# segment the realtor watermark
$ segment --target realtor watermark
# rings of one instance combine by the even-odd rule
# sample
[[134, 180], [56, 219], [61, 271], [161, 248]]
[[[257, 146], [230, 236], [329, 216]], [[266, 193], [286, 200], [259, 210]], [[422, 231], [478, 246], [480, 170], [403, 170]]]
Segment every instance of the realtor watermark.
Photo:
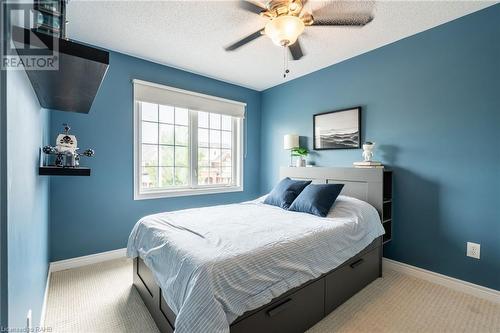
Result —
[[57, 61], [58, 60], [57, 56], [52, 56], [48, 57], [36, 55], [37, 56], [28, 56], [25, 55], [21, 56], [7, 56], [2, 58], [2, 69], [16, 69], [37, 70], [58, 70]]
[[29, 327], [7, 327], [1, 326], [0, 328], [0, 332], [3, 333], [45, 333], [43, 332], [48, 333], [53, 332], [53, 328], [49, 326], [40, 326], [28, 328]]
[[59, 38], [39, 32], [35, 28], [39, 13], [34, 9], [33, 4], [14, 1], [3, 1], [1, 8], [1, 17], [3, 22], [2, 31], [2, 37], [0, 67], [3, 70], [59, 70]]

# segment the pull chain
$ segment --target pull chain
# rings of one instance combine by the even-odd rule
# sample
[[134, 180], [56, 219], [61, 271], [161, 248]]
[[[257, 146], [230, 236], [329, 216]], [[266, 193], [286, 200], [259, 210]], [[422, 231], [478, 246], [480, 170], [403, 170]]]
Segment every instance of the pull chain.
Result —
[[289, 72], [290, 72], [288, 68], [288, 63], [287, 48], [285, 45], [283, 48], [283, 78], [286, 78]]

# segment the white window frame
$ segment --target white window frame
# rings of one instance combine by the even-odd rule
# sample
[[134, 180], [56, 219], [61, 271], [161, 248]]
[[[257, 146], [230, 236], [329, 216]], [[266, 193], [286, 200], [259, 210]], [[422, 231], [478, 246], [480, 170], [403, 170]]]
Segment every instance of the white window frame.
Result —
[[[190, 187], [182, 187], [167, 189], [154, 189], [145, 191], [141, 191], [142, 153], [142, 117], [140, 107], [140, 103], [133, 95], [134, 115], [134, 200], [154, 199], [163, 198], [222, 193], [235, 192], [242, 192], [244, 189], [243, 185], [244, 175], [244, 140], [245, 136], [244, 129], [244, 119], [232, 117], [232, 131], [237, 134], [232, 136], [235, 158], [232, 163], [234, 183], [229, 185], [197, 185], [197, 144], [198, 140], [197, 136], [198, 132], [197, 114], [196, 110], [189, 110], [189, 145], [190, 157], [189, 166], [191, 181]], [[143, 81], [137, 81], [143, 84], [147, 84], [155, 87], [220, 101], [233, 103], [246, 104], [221, 98], [157, 84]], [[196, 149], [192, 144], [196, 142]]]

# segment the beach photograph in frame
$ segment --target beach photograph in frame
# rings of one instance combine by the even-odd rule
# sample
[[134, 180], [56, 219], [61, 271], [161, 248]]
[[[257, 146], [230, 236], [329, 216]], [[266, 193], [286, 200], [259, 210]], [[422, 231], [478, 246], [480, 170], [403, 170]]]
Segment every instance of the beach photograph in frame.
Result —
[[313, 115], [313, 126], [314, 148], [315, 150], [338, 149], [350, 149], [361, 148], [361, 107], [355, 107], [351, 108], [333, 111]]

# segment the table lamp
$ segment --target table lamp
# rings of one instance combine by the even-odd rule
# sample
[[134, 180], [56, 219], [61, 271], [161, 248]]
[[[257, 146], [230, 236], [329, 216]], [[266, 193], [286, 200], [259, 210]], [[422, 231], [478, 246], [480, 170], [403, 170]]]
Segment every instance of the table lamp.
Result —
[[293, 166], [292, 161], [292, 149], [298, 147], [299, 147], [299, 136], [295, 134], [288, 134], [284, 135], [284, 141], [283, 148], [286, 150], [290, 150], [290, 167]]

